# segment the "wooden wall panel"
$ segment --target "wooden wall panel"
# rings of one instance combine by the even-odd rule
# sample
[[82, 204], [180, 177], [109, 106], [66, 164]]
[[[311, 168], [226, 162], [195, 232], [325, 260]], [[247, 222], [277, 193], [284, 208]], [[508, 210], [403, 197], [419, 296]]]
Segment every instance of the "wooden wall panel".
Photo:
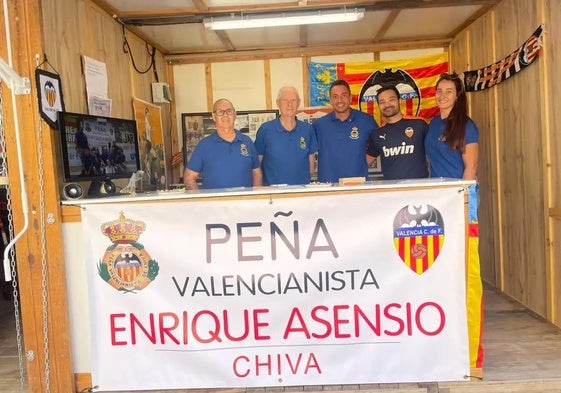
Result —
[[[561, 0], [545, 0], [545, 29], [543, 54], [547, 62], [546, 67], [547, 71], [546, 78], [548, 78], [547, 85], [549, 96], [547, 99], [549, 106], [549, 141], [550, 175], [551, 201], [552, 207], [561, 208], [561, 162], [561, 112], [558, 108], [561, 101], [561, 83], [553, 83], [559, 79], [554, 77], [561, 69], [561, 26], [559, 22], [561, 19]], [[561, 247], [561, 243], [558, 243], [558, 247]]]
[[[59, 0], [45, 3], [43, 9], [43, 22], [46, 52], [49, 61], [61, 75], [66, 110], [83, 113], [87, 113], [86, 93], [84, 77], [82, 71], [82, 54], [106, 63], [108, 73], [108, 96], [112, 101], [112, 109], [111, 113], [112, 117], [133, 118], [132, 98], [136, 97], [151, 103], [151, 83], [156, 81], [153, 69], [145, 73], [139, 73], [134, 69], [130, 55], [123, 50], [124, 40], [122, 26], [98, 6], [89, 1]], [[125, 33], [129, 47], [137, 67], [142, 71], [147, 69], [151, 60], [145, 41], [126, 29]], [[171, 134], [173, 123], [169, 104], [162, 104], [162, 122], [167, 166], [169, 170], [171, 163], [172, 147], [173, 139]], [[156, 67], [160, 82], [166, 82], [168, 77], [166, 62], [161, 53], [156, 52]], [[171, 171], [165, 176], [171, 179]], [[174, 141], [177, 145], [177, 136]]]
[[[494, 89], [477, 92], [469, 93], [468, 97], [471, 116], [478, 126], [480, 134], [478, 177], [480, 185], [480, 194], [481, 200], [479, 210], [480, 252], [482, 279], [496, 286], [501, 288], [500, 261], [500, 250], [498, 241], [500, 238], [498, 210], [500, 193], [500, 186], [495, 158], [497, 154], [496, 112], [494, 99], [496, 93]], [[489, 34], [493, 29], [493, 19], [492, 12], [488, 14], [474, 23], [470, 29], [468, 69], [476, 69], [489, 65], [489, 59], [494, 59], [493, 46], [493, 40]], [[484, 41], [488, 45], [480, 45]]]
[[[16, 96], [15, 101], [17, 110], [13, 110], [10, 89], [2, 82], [3, 125], [8, 182], [8, 190], [11, 201], [14, 234], [19, 234], [15, 249], [21, 325], [24, 345], [22, 367], [26, 368], [27, 389], [30, 393], [72, 391], [73, 386], [72, 363], [69, 335], [65, 278], [65, 263], [62, 253], [61, 223], [59, 209], [58, 189], [55, 178], [52, 135], [47, 124], [40, 121], [34, 72], [37, 65], [35, 55], [44, 53], [41, 25], [41, 1], [29, 0], [13, 0], [5, 3], [9, 9], [10, 40], [14, 70], [21, 76], [29, 77], [32, 82], [31, 94]], [[7, 54], [8, 41], [2, 16], [0, 23], [0, 56], [9, 61]], [[24, 232], [24, 212], [28, 212], [29, 225]], [[16, 115], [19, 126], [16, 130]]]
[[458, 73], [460, 73], [467, 69], [469, 48], [469, 35], [471, 31], [467, 30], [457, 35], [454, 40], [453, 45], [450, 46], [449, 54], [450, 68], [450, 72], [455, 71]]
[[[85, 85], [82, 69], [82, 54], [106, 63], [108, 72], [108, 95], [112, 102], [112, 116], [132, 118], [132, 97], [136, 96], [151, 102], [151, 83], [155, 79], [152, 71], [140, 76], [133, 70], [129, 56], [123, 52], [122, 28], [114, 19], [88, 0], [54, 0], [41, 3], [41, 15], [37, 4], [36, 15], [40, 16], [41, 22], [29, 23], [28, 37], [23, 31], [13, 35], [20, 40], [35, 45], [44, 42], [44, 48], [16, 48], [17, 54], [29, 61], [29, 53], [46, 53], [49, 63], [55, 68], [44, 67], [48, 70], [60, 73], [66, 110], [76, 112], [87, 113]], [[36, 140], [35, 132], [26, 132], [24, 151], [27, 188], [30, 203], [36, 210], [42, 197], [49, 212], [53, 212], [55, 220], [47, 229], [49, 280], [49, 336], [50, 345], [57, 347], [50, 349], [51, 381], [51, 391], [72, 391], [73, 373], [68, 331], [64, 259], [59, 255], [62, 251], [60, 231], [60, 203], [59, 188], [60, 176], [56, 170], [61, 160], [48, 153], [58, 151], [56, 142], [46, 123], [42, 123], [43, 132], [41, 140]], [[42, 326], [41, 263], [38, 216], [34, 215], [29, 232], [28, 248], [18, 247], [18, 255], [28, 255], [18, 262], [18, 273], [22, 284], [20, 289], [25, 348], [35, 353], [35, 361], [26, 362], [30, 391], [34, 392], [45, 391]], [[27, 105], [25, 114], [19, 116], [26, 120], [20, 122], [25, 130], [36, 130], [39, 122], [36, 108]], [[138, 51], [141, 64], [148, 59], [143, 42], [131, 32], [126, 34], [133, 51]], [[165, 136], [170, 134], [169, 105], [161, 113]], [[165, 81], [167, 77], [163, 55], [157, 53], [161, 81]], [[13, 212], [15, 224], [21, 226], [21, 209], [16, 198]], [[32, 9], [38, 1], [23, 0], [16, 0], [21, 9]], [[41, 164], [45, 179], [45, 185], [42, 189], [38, 184], [38, 171]], [[37, 146], [41, 143], [46, 156], [39, 164], [37, 157]], [[17, 158], [9, 157], [10, 173], [16, 175]], [[11, 139], [7, 143], [9, 152], [14, 152]], [[36, 96], [34, 91], [30, 99], [36, 106]], [[42, 27], [42, 37], [34, 33]], [[19, 186], [12, 189], [17, 196], [19, 192]], [[33, 79], [32, 71], [25, 73]], [[19, 27], [27, 24], [19, 23]], [[33, 62], [31, 70], [36, 66]]]
[[[561, 2], [557, 0], [504, 0], [455, 38], [450, 50], [453, 67], [460, 67], [465, 64], [474, 69], [494, 63], [518, 48], [538, 26], [546, 20], [545, 51], [537, 62], [511, 78], [488, 90], [470, 94], [471, 115], [480, 129], [480, 151], [479, 172], [481, 189], [480, 222], [480, 252], [483, 278], [492, 283], [539, 314], [551, 320], [553, 315], [560, 311], [554, 306], [560, 274], [555, 257], [559, 258], [559, 250], [550, 251], [549, 244], [559, 236], [559, 231], [550, 233], [555, 225], [549, 217], [550, 209], [558, 208], [561, 195], [561, 177], [554, 174], [559, 172], [560, 160], [556, 158], [561, 150], [561, 139], [557, 130], [561, 129], [561, 118], [551, 103], [558, 103], [561, 98], [561, 88], [547, 70], [559, 69], [558, 50], [561, 39], [557, 22], [561, 16]], [[549, 27], [554, 31], [550, 36]]]
[[[141, 75], [134, 70], [129, 55], [123, 51], [123, 42], [122, 27], [108, 14], [90, 1], [58, 0], [43, 3], [43, 25], [46, 53], [49, 61], [61, 75], [66, 110], [87, 113], [84, 77], [82, 73], [81, 56], [85, 55], [106, 63], [108, 71], [108, 95], [112, 100], [112, 116], [128, 118], [133, 118], [132, 96], [151, 102], [151, 83], [155, 81], [153, 70]], [[130, 31], [126, 31], [127, 39], [138, 67], [145, 69], [150, 60], [144, 42]], [[161, 53], [157, 52], [156, 59], [159, 80], [164, 83], [167, 79], [166, 64]]]
[[112, 101], [111, 115], [115, 117], [133, 118], [133, 113], [131, 101], [132, 88], [131, 84], [129, 64], [129, 59], [128, 55], [124, 53], [121, 28], [107, 13], [91, 3], [86, 3], [86, 22], [84, 25], [86, 32], [86, 42], [87, 46], [85, 55], [106, 63], [108, 80], [108, 96]]
[[557, 326], [561, 326], [561, 302], [559, 294], [561, 293], [561, 179], [561, 171], [561, 114], [558, 109], [561, 101], [561, 84], [556, 74], [561, 67], [561, 27], [558, 22], [561, 18], [561, 0], [544, 0], [542, 10], [546, 33], [543, 40], [544, 46], [542, 52], [542, 57], [544, 61], [544, 70], [542, 78], [546, 89], [545, 104], [547, 109], [548, 131], [545, 139], [549, 149], [547, 153], [548, 163], [546, 167], [550, 199], [548, 209], [555, 212], [555, 216], [550, 218], [551, 232], [549, 241], [551, 286], [551, 295], [552, 320]]
[[554, 267], [551, 274], [552, 288], [553, 295], [551, 300], [552, 306], [552, 311], [551, 320], [556, 326], [561, 326], [561, 298], [557, 295], [561, 289], [561, 222], [561, 216], [552, 220], [551, 242], [555, 245], [552, 250], [552, 259]]
[[[61, 0], [57, 1], [42, 2], [43, 17], [43, 30], [45, 50], [49, 63], [54, 66], [61, 76], [65, 106], [67, 111], [86, 113], [87, 109], [85, 94], [85, 88], [82, 76], [81, 55], [85, 53], [86, 45], [84, 38], [83, 24], [78, 22], [84, 20], [85, 14], [83, 3], [72, 0]], [[53, 71], [48, 66], [46, 70]]]
[[[499, 176], [502, 183], [503, 196], [501, 208], [504, 258], [503, 262], [504, 276], [504, 290], [542, 316], [548, 316], [545, 242], [544, 231], [545, 225], [542, 160], [544, 152], [540, 133], [543, 128], [540, 87], [540, 64], [534, 64], [513, 77], [503, 82], [497, 87], [498, 127], [498, 139], [500, 146], [499, 166], [501, 170]], [[505, 0], [495, 8], [496, 26], [494, 30], [497, 56], [501, 58], [507, 55], [523, 43], [539, 24], [537, 1], [531, 2], [524, 0]]]

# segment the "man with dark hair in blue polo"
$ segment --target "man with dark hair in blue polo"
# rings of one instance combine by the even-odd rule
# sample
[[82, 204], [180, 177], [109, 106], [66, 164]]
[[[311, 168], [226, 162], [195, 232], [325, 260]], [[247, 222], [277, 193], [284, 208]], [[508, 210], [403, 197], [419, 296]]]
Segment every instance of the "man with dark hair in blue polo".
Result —
[[373, 162], [374, 158], [379, 156], [381, 160], [382, 173], [385, 180], [424, 178], [428, 177], [427, 159], [425, 153], [424, 140], [428, 131], [428, 124], [422, 118], [404, 118], [401, 112], [400, 103], [400, 95], [398, 89], [391, 85], [379, 88], [376, 98], [381, 114], [385, 121], [383, 125], [372, 133], [367, 153], [367, 160], [369, 164]]
[[317, 150], [316, 137], [311, 125], [296, 118], [296, 112], [300, 104], [299, 94], [295, 87], [285, 86], [279, 90], [276, 102], [280, 112], [280, 117], [262, 124], [257, 132], [255, 145], [262, 164], [263, 180], [264, 185], [286, 184], [297, 185], [310, 183], [311, 175], [315, 170], [315, 154]]
[[313, 124], [318, 142], [318, 182], [338, 182], [340, 178], [353, 177], [363, 177], [368, 180], [368, 167], [366, 159], [366, 153], [369, 137], [377, 125], [372, 116], [357, 110], [350, 108], [351, 93], [349, 84], [343, 80], [336, 80], [331, 86], [329, 92], [333, 112], [317, 120]]
[[197, 181], [198, 175], [202, 174], [202, 188], [207, 189], [260, 186], [262, 182], [262, 176], [257, 152], [253, 143], [249, 137], [234, 129], [236, 113], [232, 103], [226, 99], [218, 99], [213, 106], [212, 117], [216, 125], [216, 132], [201, 140], [195, 148], [184, 171], [184, 183], [187, 189], [193, 190], [198, 189]]

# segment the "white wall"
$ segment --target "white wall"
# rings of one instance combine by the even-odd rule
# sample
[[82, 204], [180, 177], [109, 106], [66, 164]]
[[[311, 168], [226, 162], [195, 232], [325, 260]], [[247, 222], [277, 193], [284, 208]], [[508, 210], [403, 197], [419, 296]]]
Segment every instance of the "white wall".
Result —
[[[274, 107], [276, 104], [276, 100], [279, 89], [284, 86], [293, 86], [298, 90], [301, 100], [304, 95], [303, 87], [302, 60], [301, 58], [291, 58], [289, 59], [278, 59], [270, 61], [271, 85], [271, 101]], [[267, 108], [259, 108], [262, 109], [269, 109]]]
[[[303, 90], [304, 83], [303, 64], [303, 58], [271, 59], [269, 66], [270, 70], [271, 100], [273, 108], [266, 108], [267, 97], [265, 75], [265, 62], [261, 60], [211, 63], [211, 92], [207, 91], [205, 71], [205, 64], [197, 64], [177, 65], [173, 67], [175, 86], [175, 102], [180, 146], [182, 142], [181, 113], [205, 112], [211, 110], [207, 105], [207, 95], [212, 94], [211, 101], [221, 98], [226, 98], [232, 101], [236, 110], [255, 110], [274, 109], [276, 97], [279, 87], [291, 85], [297, 88], [302, 98], [308, 93]], [[360, 53], [356, 54], [311, 57], [311, 61], [332, 63], [337, 62], [355, 62], [374, 61], [374, 53]], [[443, 48], [385, 52], [380, 52], [380, 60], [386, 60], [405, 59], [443, 52]]]

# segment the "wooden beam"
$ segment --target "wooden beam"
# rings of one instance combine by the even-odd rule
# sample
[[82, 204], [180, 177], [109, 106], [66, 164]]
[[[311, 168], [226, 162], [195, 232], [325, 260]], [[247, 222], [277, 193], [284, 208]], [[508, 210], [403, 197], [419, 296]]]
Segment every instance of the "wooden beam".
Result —
[[559, 208], [550, 208], [549, 211], [549, 217], [555, 219], [561, 220], [561, 207], [557, 207]]
[[[4, 116], [6, 154], [14, 233], [19, 233], [24, 227], [25, 217], [24, 213], [28, 211], [29, 226], [16, 243], [16, 264], [19, 294], [20, 313], [24, 347], [24, 366], [27, 370], [29, 392], [74, 392], [74, 381], [71, 356], [65, 271], [62, 240], [62, 224], [58, 187], [56, 155], [51, 153], [56, 150], [55, 135], [47, 124], [40, 119], [37, 100], [37, 85], [33, 82], [31, 94], [16, 96], [17, 120], [20, 128], [16, 130], [10, 90], [6, 88], [2, 89]], [[13, 63], [13, 68], [22, 76], [28, 77], [33, 81], [36, 64], [36, 56], [44, 53], [42, 30], [41, 0], [10, 0], [8, 6]], [[7, 37], [0, 32], [0, 56], [7, 58], [6, 49]], [[4, 17], [0, 23], [0, 31], [5, 32]], [[19, 178], [24, 173], [23, 184]], [[21, 197], [24, 192], [27, 198]], [[19, 139], [15, 134], [19, 131]]]
[[379, 42], [385, 35], [386, 33], [393, 24], [397, 17], [401, 11], [399, 10], [392, 10], [387, 17], [374, 38], [374, 42]]
[[336, 43], [311, 46], [304, 48], [297, 46], [291, 46], [262, 49], [256, 49], [238, 50], [234, 52], [203, 52], [188, 54], [181, 53], [175, 54], [165, 54], [165, 59], [172, 64], [187, 64], [211, 62], [241, 61], [246, 60], [266, 59], [299, 57], [304, 56], [321, 56], [370, 52], [404, 50], [429, 48], [442, 47], [446, 48], [451, 41], [449, 38], [432, 38], [434, 39], [401, 41], [370, 42]]
[[209, 7], [205, 5], [200, 9], [200, 4], [194, 3], [196, 7], [172, 8], [173, 7], [157, 9], [125, 11], [117, 10], [106, 2], [106, 0], [91, 0], [109, 12], [123, 18], [139, 19], [140, 18], [154, 18], [186, 16], [198, 16], [218, 14], [257, 12], [267, 12], [330, 8], [345, 7], [349, 9], [357, 7], [364, 8], [369, 11], [380, 11], [442, 7], [453, 7], [471, 5], [481, 5], [487, 7], [493, 6], [501, 0], [458, 0], [454, 1], [446, 0], [434, 0], [428, 1], [406, 0], [367, 1], [319, 0], [299, 1], [268, 4], [270, 3], [248, 3], [241, 5], [233, 5]]
[[[171, 164], [171, 158], [175, 154], [181, 152], [182, 141], [178, 138], [182, 130], [177, 130], [176, 103], [175, 99], [172, 99], [170, 106], [170, 114], [169, 114], [171, 142], [171, 155], [169, 158], [169, 167], [171, 168], [172, 176], [172, 180], [168, 183], [178, 183], [179, 179], [182, 175], [183, 166], [179, 165], [174, 168]], [[167, 62], [165, 63], [166, 75], [171, 91], [171, 96], [175, 98], [175, 88], [174, 67]]]
[[200, 12], [204, 12], [208, 11], [209, 7], [208, 6], [204, 0], [192, 0], [192, 1], [195, 6]]
[[299, 29], [299, 46], [302, 47], [307, 47], [308, 41], [308, 27], [304, 25], [301, 25]]
[[301, 65], [302, 69], [303, 83], [303, 93], [304, 97], [302, 97], [302, 103], [304, 107], [308, 107], [310, 106], [310, 102], [309, 98], [310, 94], [309, 75], [309, 71], [308, 66], [310, 62], [310, 58], [308, 56], [304, 56], [301, 60], [302, 61]]
[[229, 51], [233, 51], [236, 49], [232, 42], [231, 41], [226, 31], [222, 30], [216, 30], [215, 33], [225, 48]]
[[486, 13], [492, 8], [496, 5], [494, 4], [489, 4], [483, 6], [469, 17], [459, 26], [448, 34], [448, 37], [453, 38], [470, 25], [476, 20]]
[[213, 87], [212, 80], [212, 63], [206, 61], [205, 66], [205, 78], [207, 103], [207, 107], [209, 112], [213, 110], [212, 109], [214, 101]]
[[263, 61], [264, 72], [264, 76], [265, 94], [266, 109], [273, 109], [272, 104], [272, 94], [271, 77], [270, 60], [267, 59]]

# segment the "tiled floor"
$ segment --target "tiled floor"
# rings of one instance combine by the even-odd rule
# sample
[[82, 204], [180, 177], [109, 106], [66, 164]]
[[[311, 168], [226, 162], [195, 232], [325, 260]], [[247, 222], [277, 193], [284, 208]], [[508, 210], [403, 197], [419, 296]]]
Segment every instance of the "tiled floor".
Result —
[[[485, 325], [484, 338], [485, 358], [482, 381], [451, 383], [398, 384], [368, 385], [314, 386], [267, 389], [226, 389], [219, 392], [237, 393], [298, 392], [312, 393], [319, 391], [339, 391], [364, 393], [374, 391], [380, 391], [384, 393], [412, 392], [423, 393], [525, 393], [533, 392], [550, 393], [561, 393], [561, 330], [535, 316], [525, 308], [507, 297], [487, 287], [485, 291]], [[0, 393], [16, 393], [27, 392], [26, 386], [21, 386], [12, 302], [0, 300]]]

